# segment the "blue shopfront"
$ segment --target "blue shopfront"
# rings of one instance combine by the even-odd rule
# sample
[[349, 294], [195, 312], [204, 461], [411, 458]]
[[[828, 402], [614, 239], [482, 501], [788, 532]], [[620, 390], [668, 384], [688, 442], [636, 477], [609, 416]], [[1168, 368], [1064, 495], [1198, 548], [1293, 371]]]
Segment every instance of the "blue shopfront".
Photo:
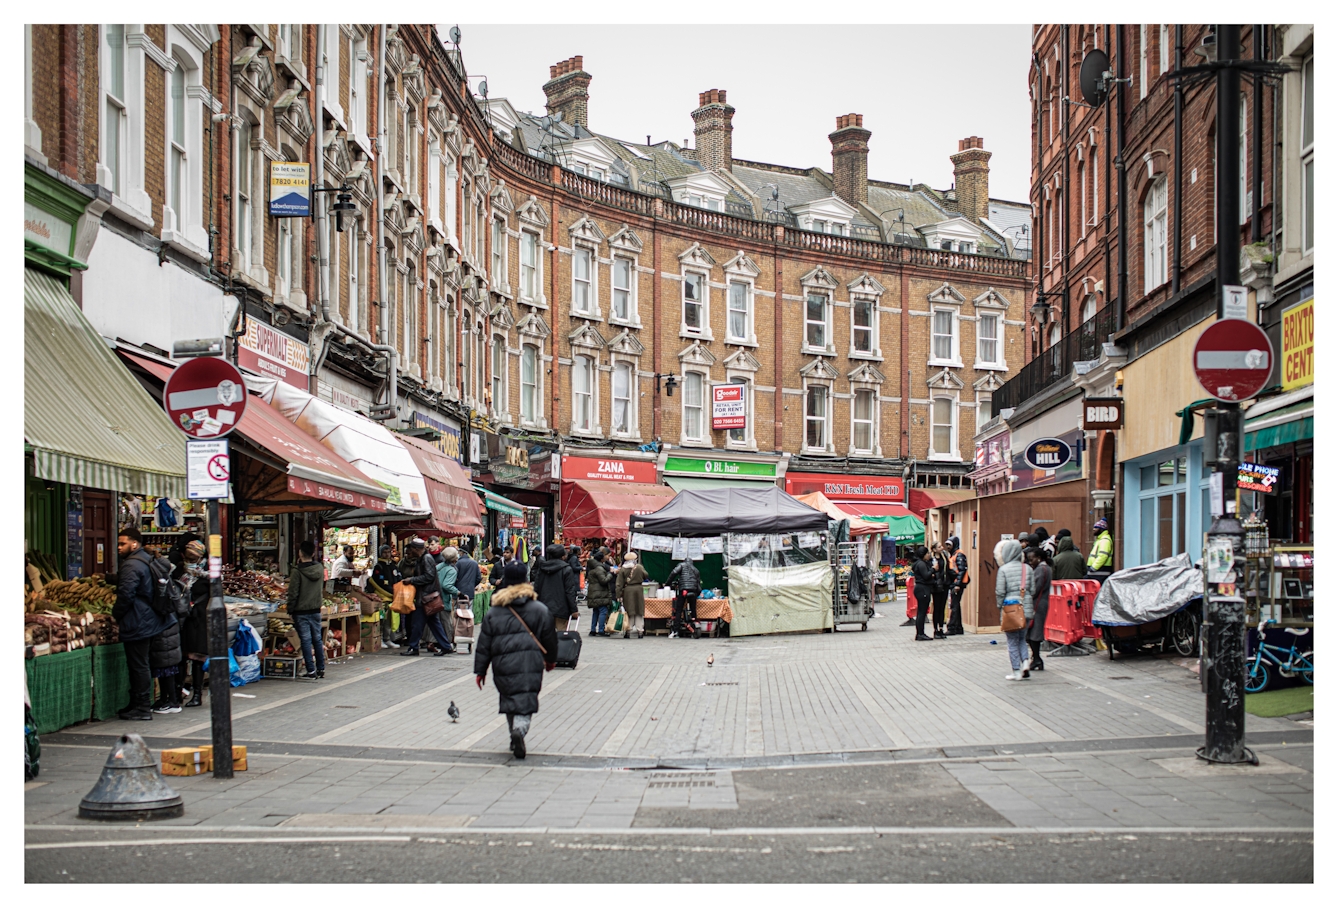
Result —
[[1123, 505], [1122, 546], [1125, 567], [1154, 562], [1186, 551], [1195, 562], [1201, 557], [1204, 532], [1211, 523], [1208, 488], [1211, 471], [1205, 466], [1202, 440], [1182, 444], [1123, 464]]

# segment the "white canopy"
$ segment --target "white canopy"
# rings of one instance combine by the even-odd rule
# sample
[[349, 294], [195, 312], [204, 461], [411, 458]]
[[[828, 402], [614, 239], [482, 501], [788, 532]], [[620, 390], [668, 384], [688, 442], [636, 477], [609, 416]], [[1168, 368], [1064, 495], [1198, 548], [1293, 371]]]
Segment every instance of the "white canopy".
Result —
[[339, 408], [289, 384], [272, 379], [247, 376], [246, 381], [249, 390], [257, 394], [306, 433], [342, 457], [387, 490], [387, 503], [397, 510], [414, 514], [430, 514], [426, 484], [410, 453], [386, 427], [356, 413]]

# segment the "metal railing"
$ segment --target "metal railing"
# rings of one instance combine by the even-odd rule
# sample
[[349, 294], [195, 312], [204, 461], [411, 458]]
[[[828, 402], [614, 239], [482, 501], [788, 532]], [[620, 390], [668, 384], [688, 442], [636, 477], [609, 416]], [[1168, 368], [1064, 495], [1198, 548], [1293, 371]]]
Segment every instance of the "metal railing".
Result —
[[1116, 304], [1111, 304], [1027, 363], [1011, 378], [992, 395], [993, 412], [1018, 407], [1054, 384], [1070, 377], [1074, 363], [1090, 361], [1099, 358], [1102, 346], [1116, 329]]

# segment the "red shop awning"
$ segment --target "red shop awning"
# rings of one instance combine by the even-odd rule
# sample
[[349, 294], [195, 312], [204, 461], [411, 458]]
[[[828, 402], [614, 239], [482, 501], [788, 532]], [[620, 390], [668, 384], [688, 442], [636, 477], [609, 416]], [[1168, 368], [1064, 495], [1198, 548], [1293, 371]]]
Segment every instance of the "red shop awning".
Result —
[[915, 516], [903, 504], [891, 502], [887, 503], [862, 501], [834, 501], [841, 509], [855, 516], [884, 517], [898, 517]]
[[431, 445], [411, 436], [397, 435], [397, 439], [405, 446], [422, 474], [426, 485], [434, 527], [442, 532], [461, 535], [483, 535], [484, 529], [481, 518], [482, 507], [470, 480], [459, 463]]
[[597, 538], [620, 539], [627, 538], [630, 517], [636, 514], [653, 513], [667, 504], [677, 493], [667, 486], [641, 483], [588, 480], [568, 480], [561, 483], [562, 527], [564, 538], [575, 539]]
[[[234, 452], [244, 455], [243, 461], [234, 457], [232, 466], [234, 497], [252, 513], [281, 512], [327, 508], [359, 508], [382, 512], [386, 511], [386, 491], [340, 456], [317, 442], [257, 396], [250, 395], [244, 415], [229, 439], [234, 442]], [[172, 366], [121, 349], [120, 353], [135, 366], [165, 382], [173, 370]]]
[[977, 493], [972, 489], [930, 489], [912, 488], [909, 493], [909, 508], [917, 517], [924, 518], [928, 510], [935, 508], [945, 507], [967, 499], [975, 498]]

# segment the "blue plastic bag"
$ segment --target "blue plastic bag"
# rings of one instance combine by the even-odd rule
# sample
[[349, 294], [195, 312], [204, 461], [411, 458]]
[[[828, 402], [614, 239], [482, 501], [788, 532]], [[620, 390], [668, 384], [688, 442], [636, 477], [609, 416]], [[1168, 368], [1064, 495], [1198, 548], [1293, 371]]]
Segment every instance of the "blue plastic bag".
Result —
[[238, 657], [251, 656], [260, 652], [263, 647], [263, 642], [259, 635], [246, 619], [241, 619], [231, 647], [231, 652]]
[[260, 656], [256, 654], [236, 658], [237, 672], [235, 676], [230, 676], [230, 686], [240, 686], [260, 679], [262, 670]]

